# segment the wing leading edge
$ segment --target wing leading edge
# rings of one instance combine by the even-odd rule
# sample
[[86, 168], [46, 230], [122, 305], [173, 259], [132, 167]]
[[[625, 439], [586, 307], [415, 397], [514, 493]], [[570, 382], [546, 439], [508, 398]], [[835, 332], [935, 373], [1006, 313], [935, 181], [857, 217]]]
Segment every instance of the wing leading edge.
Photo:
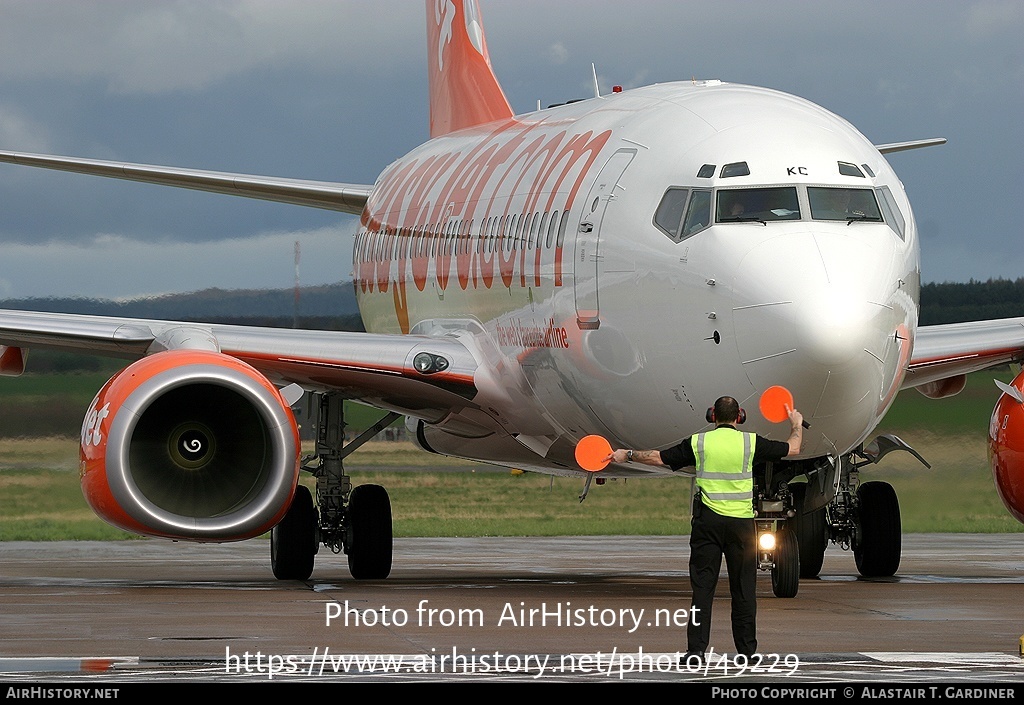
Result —
[[907, 372], [902, 388], [917, 387], [957, 376], [1024, 359], [1024, 317], [994, 320], [919, 327]]
[[372, 185], [367, 185], [314, 181], [141, 164], [60, 156], [0, 151], [0, 161], [16, 164], [205, 191], [312, 207], [360, 215], [372, 189]]
[[[344, 396], [386, 409], [436, 422], [449, 415], [478, 409], [478, 375], [481, 365], [469, 344], [454, 337], [399, 336], [379, 334], [297, 330], [93, 316], [0, 310], [0, 356], [22, 358], [24, 350], [33, 347], [89, 352], [102, 355], [134, 359], [166, 350], [197, 349], [222, 353], [248, 363], [278, 386], [296, 383], [308, 390], [341, 392]], [[443, 368], [426, 374], [419, 371], [413, 360], [423, 353], [446, 360]], [[18, 364], [8, 365], [7, 374], [19, 373]]]

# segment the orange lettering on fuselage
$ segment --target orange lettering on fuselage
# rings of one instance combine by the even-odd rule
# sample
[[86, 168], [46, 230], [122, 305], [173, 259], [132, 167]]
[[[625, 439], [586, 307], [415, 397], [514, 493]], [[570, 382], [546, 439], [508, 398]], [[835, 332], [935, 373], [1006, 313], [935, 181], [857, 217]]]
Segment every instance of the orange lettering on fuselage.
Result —
[[544, 219], [548, 229], [556, 228], [555, 211], [564, 214], [572, 209], [579, 190], [611, 134], [610, 130], [595, 135], [590, 131], [568, 136], [567, 130], [542, 130], [543, 123], [527, 125], [510, 120], [462, 151], [456, 137], [453, 151], [422, 155], [395, 164], [382, 175], [362, 214], [362, 227], [354, 251], [357, 286], [360, 293], [387, 292], [392, 278], [396, 289], [393, 294], [397, 319], [403, 332], [408, 332], [409, 318], [406, 284], [410, 277], [418, 290], [424, 291], [432, 264], [438, 288], [444, 292], [451, 279], [453, 262], [459, 288], [491, 288], [497, 275], [505, 287], [511, 287], [518, 269], [520, 286], [526, 287], [529, 273], [534, 286], [540, 286], [542, 258], [553, 257], [554, 286], [562, 286], [563, 242], [552, 243], [550, 250], [536, 242], [534, 257], [526, 259], [531, 230], [544, 237], [536, 221], [543, 214], [551, 214], [552, 223]]

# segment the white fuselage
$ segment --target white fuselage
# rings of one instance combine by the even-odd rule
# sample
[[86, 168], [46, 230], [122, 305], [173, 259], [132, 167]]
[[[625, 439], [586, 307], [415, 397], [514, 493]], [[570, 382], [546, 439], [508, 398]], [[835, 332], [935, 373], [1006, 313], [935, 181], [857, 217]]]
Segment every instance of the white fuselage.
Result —
[[[510, 436], [572, 442], [589, 433], [603, 434], [617, 447], [662, 448], [706, 427], [705, 411], [721, 394], [735, 396], [748, 411], [747, 429], [784, 440], [789, 425], [768, 423], [757, 411], [758, 398], [769, 385], [787, 386], [810, 425], [800, 457], [837, 456], [861, 444], [888, 408], [902, 380], [918, 319], [919, 261], [916, 227], [903, 187], [882, 155], [850, 124], [810, 102], [771, 90], [713, 82], [657, 85], [562, 106], [434, 139], [391, 165], [376, 183], [354, 245], [354, 280], [367, 331], [471, 335], [479, 352], [501, 371], [512, 390], [508, 408], [493, 410], [492, 427]], [[833, 193], [822, 188], [867, 189], [877, 197], [884, 218], [849, 221], [812, 212], [810, 199]], [[774, 208], [765, 219], [721, 222], [729, 191], [761, 197], [769, 187], [795, 199], [789, 208]], [[660, 225], [680, 218], [665, 204], [668, 191], [708, 200], [707, 223], [695, 217], [673, 234]]]

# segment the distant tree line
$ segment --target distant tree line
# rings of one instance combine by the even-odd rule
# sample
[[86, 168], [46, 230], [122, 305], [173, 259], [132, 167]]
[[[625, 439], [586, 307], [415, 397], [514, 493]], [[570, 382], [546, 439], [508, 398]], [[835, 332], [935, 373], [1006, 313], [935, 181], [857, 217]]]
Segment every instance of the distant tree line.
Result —
[[79, 298], [29, 298], [0, 300], [0, 308], [8, 309], [170, 320], [208, 321], [214, 318], [267, 317], [287, 319], [290, 327], [293, 316], [320, 317], [346, 316], [359, 313], [352, 282], [343, 282], [336, 284], [305, 287], [300, 288], [298, 298], [294, 289], [228, 290], [213, 288], [199, 291], [119, 300]]
[[[300, 288], [298, 302], [293, 289], [259, 290], [236, 290], [210, 289], [194, 292], [140, 298], [123, 301], [77, 298], [33, 298], [0, 300], [0, 309], [6, 309], [227, 324], [282, 328], [296, 328], [337, 331], [364, 331], [351, 282]], [[28, 371], [32, 373], [99, 372], [114, 372], [126, 364], [124, 360], [115, 360], [82, 354], [38, 349], [30, 352]]]
[[932, 325], [1024, 316], [1024, 277], [1013, 280], [1005, 279], [971, 280], [966, 283], [932, 283], [921, 285], [920, 325]]

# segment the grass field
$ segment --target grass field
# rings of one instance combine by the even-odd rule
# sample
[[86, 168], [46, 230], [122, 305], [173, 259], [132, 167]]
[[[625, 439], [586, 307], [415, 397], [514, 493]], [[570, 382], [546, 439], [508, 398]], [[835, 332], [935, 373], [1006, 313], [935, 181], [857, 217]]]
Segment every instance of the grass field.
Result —
[[[407, 443], [372, 442], [353, 455], [348, 463], [355, 484], [376, 483], [386, 486], [392, 498], [396, 536], [410, 536], [686, 534], [690, 481], [680, 478], [621, 480], [593, 486], [584, 503], [578, 502], [583, 480], [526, 474], [425, 454]], [[861, 481], [877, 479], [891, 482], [899, 493], [904, 532], [1021, 532], [1024, 528], [1005, 511], [992, 483], [986, 455], [987, 422], [998, 393], [991, 378], [1010, 379], [1014, 375], [1008, 371], [973, 375], [963, 393], [949, 400], [928, 400], [914, 391], [902, 392], [878, 431], [899, 434], [934, 466], [928, 470], [908, 453], [890, 453], [879, 466], [870, 466], [861, 471]], [[132, 537], [107, 525], [93, 515], [79, 491], [76, 439], [60, 438], [0, 438], [0, 540], [114, 539]], [[96, 388], [81, 380], [34, 380], [20, 388], [17, 404], [9, 386], [0, 384], [0, 403], [9, 410], [63, 392], [85, 396], [84, 409]]]

